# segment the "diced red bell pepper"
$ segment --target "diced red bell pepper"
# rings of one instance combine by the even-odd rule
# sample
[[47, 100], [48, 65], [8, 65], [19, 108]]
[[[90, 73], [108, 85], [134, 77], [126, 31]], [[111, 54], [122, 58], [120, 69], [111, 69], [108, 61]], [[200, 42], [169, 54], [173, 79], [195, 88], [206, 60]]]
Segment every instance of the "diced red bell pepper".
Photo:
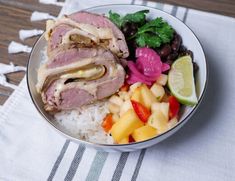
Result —
[[135, 142], [134, 138], [130, 135], [129, 138], [129, 143], [131, 143]]
[[169, 96], [168, 100], [169, 102], [169, 115], [170, 119], [178, 115], [180, 107], [180, 104], [177, 99], [173, 96]]
[[149, 117], [151, 114], [151, 113], [145, 106], [138, 102], [133, 100], [131, 100], [132, 105], [134, 109], [134, 110], [139, 118], [140, 118], [141, 121], [145, 123], [147, 122]]
[[105, 118], [103, 120], [102, 125], [101, 125], [104, 130], [104, 131], [108, 133], [111, 128], [112, 128], [113, 122], [112, 118], [112, 114], [107, 114]]

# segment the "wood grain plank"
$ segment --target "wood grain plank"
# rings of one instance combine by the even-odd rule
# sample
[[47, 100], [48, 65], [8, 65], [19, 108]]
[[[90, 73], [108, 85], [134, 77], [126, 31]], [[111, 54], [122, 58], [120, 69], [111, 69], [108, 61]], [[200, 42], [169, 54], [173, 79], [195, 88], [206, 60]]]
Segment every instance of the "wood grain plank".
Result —
[[[8, 46], [11, 41], [15, 41], [31, 46], [33, 46], [36, 41], [38, 37], [28, 39], [23, 42], [19, 39], [18, 33], [20, 29], [35, 29], [35, 28], [45, 30], [45, 21], [41, 21], [33, 22], [30, 21], [30, 17], [33, 11], [40, 11], [47, 12], [55, 16], [57, 16], [60, 11], [61, 7], [56, 6], [52, 5], [47, 5], [38, 3], [38, 0], [0, 0], [0, 58], [0, 62], [8, 64], [12, 62], [16, 65], [26, 66], [29, 57], [29, 53], [8, 54]], [[22, 72], [18, 72], [16, 73], [6, 74], [8, 81], [13, 84], [18, 85], [26, 73]], [[0, 86], [0, 105], [2, 105], [13, 91], [12, 89]]]
[[38, 0], [0, 0], [0, 3], [8, 6], [17, 7], [17, 9], [23, 10], [34, 11], [40, 11], [49, 13], [55, 16], [57, 16], [59, 11], [60, 11], [61, 7], [53, 5], [43, 4], [39, 3]]

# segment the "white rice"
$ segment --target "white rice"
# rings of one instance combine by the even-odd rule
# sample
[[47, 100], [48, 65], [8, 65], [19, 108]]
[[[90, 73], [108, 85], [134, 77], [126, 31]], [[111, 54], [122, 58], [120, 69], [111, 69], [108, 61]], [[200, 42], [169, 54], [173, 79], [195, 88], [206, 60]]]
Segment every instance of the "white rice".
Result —
[[109, 112], [106, 101], [101, 101], [103, 102], [99, 102], [92, 105], [85, 106], [78, 110], [67, 111], [63, 111], [55, 114], [55, 118], [61, 126], [65, 127], [67, 131], [69, 131], [71, 135], [72, 135], [77, 138], [87, 141], [95, 143], [113, 144], [113, 140], [111, 136], [110, 135], [105, 133], [105, 132], [101, 126], [103, 119]]

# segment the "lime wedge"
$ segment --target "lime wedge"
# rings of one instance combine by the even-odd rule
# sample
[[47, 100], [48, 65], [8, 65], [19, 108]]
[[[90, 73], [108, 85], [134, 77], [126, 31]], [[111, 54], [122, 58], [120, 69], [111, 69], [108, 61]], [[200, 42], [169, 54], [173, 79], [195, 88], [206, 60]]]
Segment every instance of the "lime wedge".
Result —
[[190, 56], [184, 56], [179, 58], [172, 64], [172, 65], [168, 75], [168, 85], [171, 92], [178, 100], [180, 103], [193, 106], [194, 105], [198, 102], [195, 89], [195, 85], [193, 73], [193, 67], [192, 60]]

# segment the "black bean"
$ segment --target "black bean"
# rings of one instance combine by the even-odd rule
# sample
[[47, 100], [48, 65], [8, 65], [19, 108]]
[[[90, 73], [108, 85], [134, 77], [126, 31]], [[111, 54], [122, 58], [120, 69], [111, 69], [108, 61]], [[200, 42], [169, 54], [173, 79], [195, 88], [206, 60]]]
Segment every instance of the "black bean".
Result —
[[182, 39], [180, 35], [179, 34], [175, 34], [174, 37], [174, 38], [171, 45], [172, 50], [177, 52], [179, 49], [182, 42]]
[[188, 55], [191, 56], [192, 60], [194, 59], [194, 56], [192, 51], [191, 50], [187, 50], [182, 52], [179, 54], [179, 58], [180, 57]]
[[178, 53], [176, 52], [172, 52], [174, 53], [169, 54], [166, 59], [168, 60], [172, 60], [173, 61], [177, 59], [178, 55]]
[[127, 37], [128, 37], [130, 33], [129, 32], [129, 28], [126, 26], [122, 28], [122, 31], [126, 38]]
[[132, 22], [130, 26], [131, 29], [133, 30], [137, 30], [138, 28], [138, 24]]
[[159, 56], [160, 54], [161, 49], [159, 48], [154, 48], [154, 49], [157, 53]]
[[194, 75], [198, 72], [199, 68], [199, 67], [196, 62], [193, 62], [193, 71]]
[[191, 56], [192, 60], [194, 59], [194, 56], [192, 51], [191, 50], [187, 50], [187, 54]]
[[181, 45], [178, 52], [180, 53], [183, 52], [184, 52], [188, 49], [183, 45]]
[[132, 40], [127, 41], [127, 43], [129, 50], [129, 55], [128, 59], [133, 60], [135, 60], [135, 53], [137, 46], [137, 44], [135, 40], [134, 39]]
[[168, 64], [171, 66], [172, 65], [174, 61], [172, 60], [168, 60], [164, 62]]
[[164, 45], [161, 49], [159, 53], [161, 57], [165, 58], [166, 57], [170, 54], [172, 50], [170, 45], [169, 44], [165, 44], [167, 45]]
[[131, 36], [135, 35], [137, 31], [132, 30], [132, 32], [131, 30], [129, 36]]
[[121, 29], [125, 36], [125, 37], [129, 37], [134, 35], [137, 31], [138, 29], [138, 25], [132, 22], [126, 22]]

